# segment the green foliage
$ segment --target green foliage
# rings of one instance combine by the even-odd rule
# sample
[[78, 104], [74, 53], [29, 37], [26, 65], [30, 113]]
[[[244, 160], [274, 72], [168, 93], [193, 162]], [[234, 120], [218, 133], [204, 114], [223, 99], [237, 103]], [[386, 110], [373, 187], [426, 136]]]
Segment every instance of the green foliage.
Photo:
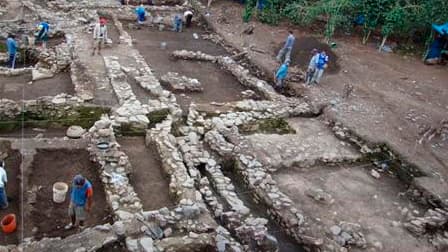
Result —
[[266, 23], [272, 25], [277, 25], [281, 19], [282, 17], [282, 16], [278, 11], [271, 7], [267, 8], [265, 8], [263, 12], [259, 13], [259, 15], [258, 17], [261, 22]]
[[243, 11], [243, 15], [242, 16], [243, 22], [249, 22], [253, 14], [254, 8], [255, 5], [253, 5], [252, 1], [247, 3], [246, 3], [245, 7]]
[[[267, 6], [259, 15], [259, 21], [274, 25], [278, 24], [280, 20], [284, 19], [301, 26], [308, 26], [312, 24], [319, 26], [324, 23], [322, 31], [329, 42], [336, 29], [351, 28], [353, 22], [356, 17], [362, 15], [365, 21], [363, 25], [364, 37], [362, 42], [366, 42], [373, 31], [381, 31], [384, 37], [393, 36], [397, 38], [407, 39], [420, 36], [426, 37], [430, 35], [431, 29], [431, 23], [443, 23], [448, 21], [448, 0], [268, 0]], [[246, 7], [244, 16], [249, 18], [254, 9], [256, 4], [256, 0], [250, 0]]]

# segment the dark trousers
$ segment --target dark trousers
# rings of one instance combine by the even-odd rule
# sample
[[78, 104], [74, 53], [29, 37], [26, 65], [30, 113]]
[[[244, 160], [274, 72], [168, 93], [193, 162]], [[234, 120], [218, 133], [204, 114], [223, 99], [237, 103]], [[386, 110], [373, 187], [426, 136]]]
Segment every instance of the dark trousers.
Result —
[[8, 65], [9, 67], [14, 69], [15, 67], [16, 58], [16, 54], [10, 54], [9, 57]]
[[186, 27], [190, 27], [192, 22], [192, 19], [193, 15], [187, 15], [186, 18]]

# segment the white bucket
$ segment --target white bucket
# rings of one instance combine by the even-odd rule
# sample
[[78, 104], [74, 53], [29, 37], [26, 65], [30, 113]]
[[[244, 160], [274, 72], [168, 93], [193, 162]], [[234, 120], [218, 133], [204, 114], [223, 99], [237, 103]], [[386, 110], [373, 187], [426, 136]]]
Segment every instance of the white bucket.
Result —
[[53, 186], [53, 201], [56, 203], [63, 203], [65, 200], [66, 194], [68, 190], [68, 186], [66, 183], [62, 182], [55, 182]]

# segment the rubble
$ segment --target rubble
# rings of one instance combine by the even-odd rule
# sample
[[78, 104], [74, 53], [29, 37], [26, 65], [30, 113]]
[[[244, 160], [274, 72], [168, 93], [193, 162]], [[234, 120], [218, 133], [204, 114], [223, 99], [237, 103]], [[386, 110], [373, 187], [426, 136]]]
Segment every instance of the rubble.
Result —
[[201, 86], [201, 83], [196, 79], [189, 78], [185, 76], [181, 76], [177, 73], [173, 72], [169, 72], [163, 76], [162, 75], [161, 80], [169, 85], [170, 89], [174, 90], [175, 91], [186, 91], [199, 92], [203, 90]]

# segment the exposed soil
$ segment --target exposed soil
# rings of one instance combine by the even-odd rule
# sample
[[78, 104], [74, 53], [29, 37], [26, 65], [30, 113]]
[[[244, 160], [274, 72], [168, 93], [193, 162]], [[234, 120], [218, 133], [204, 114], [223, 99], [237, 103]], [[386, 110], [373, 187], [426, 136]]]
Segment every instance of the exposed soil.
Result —
[[[420, 214], [426, 210], [410, 201], [404, 196], [399, 195], [408, 189], [399, 183], [397, 179], [387, 173], [383, 173], [380, 179], [373, 178], [369, 173], [374, 166], [334, 168], [319, 166], [303, 170], [291, 168], [276, 174], [274, 178], [281, 190], [291, 198], [298, 209], [302, 209], [304, 216], [308, 216], [312, 219], [320, 219], [314, 224], [324, 229], [320, 232], [329, 232], [331, 226], [337, 225], [342, 221], [357, 223], [361, 225], [368, 244], [373, 244], [379, 240], [387, 251], [434, 251], [426, 240], [417, 239], [400, 224], [406, 220], [406, 213], [416, 211]], [[316, 201], [306, 193], [316, 189], [321, 189], [332, 196], [333, 202]], [[405, 215], [402, 211], [403, 207], [407, 209]], [[392, 225], [393, 221], [398, 222], [397, 226]]]
[[[325, 73], [319, 86], [306, 87], [301, 83], [289, 83], [290, 87], [297, 87], [300, 91], [299, 95], [305, 97], [316, 105], [333, 103], [325, 113], [332, 120], [339, 121], [362, 137], [372, 142], [384, 142], [399, 153], [403, 159], [416, 165], [434, 179], [428, 181], [428, 187], [434, 185], [433, 189], [434, 193], [447, 195], [448, 155], [442, 155], [448, 151], [448, 145], [445, 140], [443, 145], [437, 144], [436, 136], [426, 144], [419, 142], [424, 132], [431, 127], [436, 127], [447, 117], [448, 107], [447, 93], [448, 89], [448, 71], [443, 66], [427, 66], [422, 63], [420, 58], [416, 58], [387, 53], [379, 53], [376, 48], [370, 45], [362, 45], [357, 37], [336, 37], [337, 48], [332, 51], [338, 55], [338, 60], [341, 70], [338, 74]], [[249, 22], [255, 26], [254, 33], [250, 35], [240, 34], [246, 25], [242, 21], [241, 14], [244, 7], [230, 1], [217, 1], [212, 4], [210, 20], [224, 39], [240, 50], [249, 45], [254, 44], [261, 50], [268, 52], [269, 57], [262, 53], [250, 51], [248, 55], [252, 62], [268, 73], [272, 73], [278, 66], [274, 56], [278, 51], [273, 50], [285, 40], [288, 30], [293, 30], [298, 40], [312, 36], [314, 32], [284, 24], [273, 26], [262, 24], [255, 20]], [[353, 85], [353, 91], [347, 100], [341, 97], [347, 85]], [[221, 21], [225, 17], [226, 22]]]
[[5, 98], [17, 101], [35, 99], [39, 97], [46, 96], [54, 96], [61, 93], [74, 94], [74, 87], [71, 80], [70, 74], [66, 72], [56, 74], [53, 78], [52, 78], [35, 81], [30, 84], [31, 80], [31, 74], [22, 75], [9, 77], [4, 76], [0, 76], [0, 98]]
[[343, 161], [355, 161], [361, 157], [357, 150], [351, 146], [339, 140], [329, 129], [329, 128], [318, 119], [300, 118], [290, 118], [286, 120], [288, 124], [295, 132], [295, 134], [287, 134], [283, 135], [275, 134], [254, 134], [247, 137], [251, 146], [251, 150], [255, 157], [263, 164], [276, 169], [283, 168], [287, 169], [293, 165], [311, 166], [318, 162], [335, 163]]
[[24, 128], [22, 133], [22, 129], [17, 129], [12, 131], [6, 132], [0, 132], [0, 137], [15, 138], [32, 138], [38, 136], [45, 138], [63, 137], [66, 136], [66, 128], [44, 128], [46, 129], [40, 128]]
[[174, 205], [170, 198], [169, 191], [169, 180], [163, 170], [161, 160], [154, 145], [146, 146], [144, 137], [120, 137], [118, 141], [122, 149], [128, 156], [132, 166], [133, 170], [130, 177], [130, 181], [142, 202], [144, 210], [153, 210]]
[[[320, 51], [325, 50], [325, 51], [329, 57], [328, 69], [327, 67], [326, 72], [329, 73], [336, 73], [341, 69], [337, 62], [338, 58], [336, 54], [333, 51], [328, 44], [322, 43], [313, 37], [297, 37], [291, 55], [291, 64], [292, 66], [296, 65], [305, 70], [308, 66], [310, 60], [312, 56], [311, 54], [311, 50], [316, 49]], [[276, 53], [273, 56], [275, 57], [281, 48], [283, 47], [284, 43], [282, 43], [272, 50]]]
[[[66, 196], [65, 202], [61, 204], [54, 203], [52, 187], [55, 182], [64, 182], [71, 185], [71, 181], [76, 174], [81, 174], [90, 181], [94, 189], [92, 210], [88, 215], [85, 225], [91, 227], [99, 224], [112, 223], [112, 217], [107, 203], [103, 185], [98, 175], [98, 165], [89, 161], [89, 153], [85, 150], [69, 150], [65, 149], [53, 150], [40, 150], [38, 149], [33, 161], [31, 174], [29, 174], [29, 183], [28, 187], [31, 191], [37, 189], [37, 196], [36, 201], [31, 208], [26, 210], [28, 220], [26, 224], [25, 235], [29, 237], [34, 235], [38, 239], [44, 237], [65, 237], [79, 231], [75, 229], [65, 231], [64, 226], [70, 222], [68, 214], [68, 208], [70, 199], [69, 192]], [[35, 233], [32, 232], [33, 228], [37, 228]]]
[[[214, 55], [227, 55], [226, 50], [210, 41], [201, 39], [195, 40], [192, 33], [203, 34], [204, 30], [197, 28], [187, 29], [181, 33], [166, 31], [161, 32], [152, 28], [146, 28], [139, 30], [131, 30], [127, 31], [137, 40], [136, 46], [148, 63], [155, 71], [156, 76], [159, 77], [169, 72], [177, 72], [188, 77], [198, 79], [201, 83], [203, 87], [203, 92], [181, 94], [177, 94], [178, 101], [185, 112], [192, 101], [196, 103], [225, 102], [240, 100], [240, 92], [245, 90], [235, 77], [228, 73], [220, 69], [214, 64], [207, 62], [203, 62], [180, 60], [173, 60], [170, 55], [173, 50], [179, 50], [183, 49], [202, 52]], [[167, 42], [166, 50], [161, 49], [161, 42]]]
[[[22, 222], [20, 209], [21, 195], [21, 156], [18, 151], [14, 151], [10, 149], [10, 143], [5, 141], [0, 141], [0, 152], [4, 153], [8, 153], [8, 157], [5, 160], [5, 166], [8, 178], [8, 182], [6, 186], [6, 189], [9, 202], [9, 205], [7, 209], [0, 209], [0, 218], [2, 218], [8, 214], [16, 214], [17, 226], [19, 229]], [[0, 236], [0, 245], [17, 244], [19, 240], [17, 234], [21, 232], [18, 230], [11, 234], [6, 234], [2, 232]]]
[[256, 217], [266, 218], [269, 221], [267, 225], [269, 234], [273, 235], [277, 239], [279, 246], [279, 252], [300, 252], [305, 251], [296, 241], [285, 233], [280, 226], [271, 219], [266, 211], [265, 207], [260, 207], [260, 203], [254, 201], [254, 199], [252, 195], [248, 193], [248, 188], [243, 184], [245, 183], [242, 179], [242, 177], [237, 174], [233, 167], [227, 167], [226, 170], [223, 170], [223, 173], [232, 180], [232, 184], [234, 185], [237, 192], [239, 198], [244, 202], [245, 206], [249, 208], [252, 214]]

